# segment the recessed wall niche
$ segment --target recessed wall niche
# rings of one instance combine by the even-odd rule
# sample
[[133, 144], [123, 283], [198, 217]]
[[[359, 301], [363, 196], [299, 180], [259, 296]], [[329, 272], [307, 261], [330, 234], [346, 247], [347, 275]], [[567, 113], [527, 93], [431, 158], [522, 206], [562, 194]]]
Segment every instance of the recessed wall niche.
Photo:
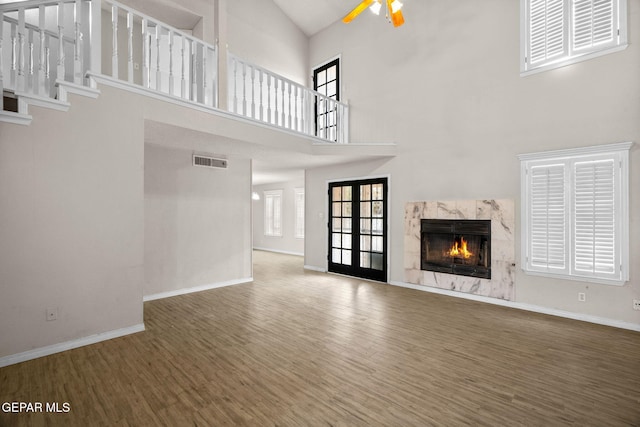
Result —
[[[496, 200], [423, 201], [410, 202], [405, 205], [404, 246], [404, 257], [405, 279], [407, 283], [461, 292], [507, 300], [512, 300], [514, 296], [515, 266], [515, 241], [514, 237], [515, 221], [514, 200]], [[491, 279], [468, 277], [433, 271], [425, 271], [421, 269], [421, 223], [422, 219], [450, 219], [491, 220]]]

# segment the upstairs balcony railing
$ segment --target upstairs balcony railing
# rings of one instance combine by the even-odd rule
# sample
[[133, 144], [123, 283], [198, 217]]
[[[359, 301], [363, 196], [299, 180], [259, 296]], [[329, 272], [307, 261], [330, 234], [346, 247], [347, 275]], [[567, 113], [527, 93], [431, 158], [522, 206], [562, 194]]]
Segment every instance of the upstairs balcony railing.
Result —
[[[0, 5], [0, 92], [24, 97], [59, 100], [61, 85], [91, 86], [96, 78], [101, 77], [152, 92], [212, 108], [218, 108], [218, 58], [216, 47], [173, 27], [113, 0], [30, 0]], [[336, 143], [348, 143], [349, 105], [328, 97], [229, 53], [227, 76], [228, 111], [257, 122]]]
[[319, 138], [329, 142], [348, 143], [348, 105], [326, 96], [231, 54], [228, 54], [229, 97], [228, 101], [229, 111], [268, 124]]

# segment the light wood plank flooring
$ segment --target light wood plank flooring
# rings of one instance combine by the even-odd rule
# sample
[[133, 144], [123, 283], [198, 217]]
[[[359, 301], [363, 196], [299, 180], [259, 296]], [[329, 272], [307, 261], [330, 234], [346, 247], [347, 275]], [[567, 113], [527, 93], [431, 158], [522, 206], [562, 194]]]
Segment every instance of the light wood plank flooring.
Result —
[[385, 285], [302, 270], [302, 258], [256, 251], [255, 282], [146, 303], [144, 332], [0, 369], [0, 401], [69, 402], [72, 410], [66, 414], [0, 414], [0, 426], [214, 426], [237, 425], [268, 426], [563, 426], [640, 426], [640, 334], [606, 327]]

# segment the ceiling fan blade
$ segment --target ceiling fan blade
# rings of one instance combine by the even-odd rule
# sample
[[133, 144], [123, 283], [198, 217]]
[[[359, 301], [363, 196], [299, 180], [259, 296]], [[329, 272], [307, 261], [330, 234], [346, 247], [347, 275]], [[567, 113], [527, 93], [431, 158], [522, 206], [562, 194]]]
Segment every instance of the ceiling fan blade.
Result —
[[394, 27], [398, 27], [404, 24], [404, 18], [402, 12], [399, 10], [394, 13], [391, 14], [391, 20], [394, 26]]
[[374, 0], [364, 0], [359, 4], [348, 14], [343, 18], [343, 22], [345, 23], [349, 23], [350, 22], [368, 7], [372, 4]]
[[400, 9], [399, 9], [395, 12], [392, 11], [392, 6], [393, 0], [387, 0], [387, 3], [388, 13], [392, 23], [393, 23], [394, 27], [398, 27], [404, 24], [404, 18], [402, 13]]

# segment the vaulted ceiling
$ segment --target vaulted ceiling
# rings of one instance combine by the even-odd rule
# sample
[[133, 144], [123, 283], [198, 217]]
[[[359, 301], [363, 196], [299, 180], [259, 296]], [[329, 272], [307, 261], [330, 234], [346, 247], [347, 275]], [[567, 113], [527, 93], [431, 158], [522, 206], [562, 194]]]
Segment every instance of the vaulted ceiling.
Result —
[[360, 0], [273, 0], [283, 11], [307, 36], [311, 36], [337, 21], [341, 19], [358, 4]]

